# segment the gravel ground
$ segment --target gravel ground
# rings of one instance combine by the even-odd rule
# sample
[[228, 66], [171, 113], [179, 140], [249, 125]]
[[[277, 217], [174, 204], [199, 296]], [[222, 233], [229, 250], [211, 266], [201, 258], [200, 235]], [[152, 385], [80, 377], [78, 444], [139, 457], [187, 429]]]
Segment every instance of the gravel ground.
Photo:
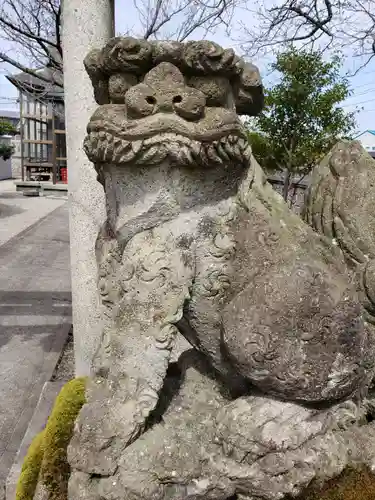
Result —
[[73, 331], [71, 330], [59, 361], [55, 369], [55, 371], [50, 381], [68, 381], [75, 377], [74, 354]]

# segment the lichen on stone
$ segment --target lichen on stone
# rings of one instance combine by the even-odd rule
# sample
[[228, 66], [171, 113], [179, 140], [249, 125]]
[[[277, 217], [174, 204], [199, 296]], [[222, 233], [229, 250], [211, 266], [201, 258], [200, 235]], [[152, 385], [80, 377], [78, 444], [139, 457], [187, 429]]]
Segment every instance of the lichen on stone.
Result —
[[67, 460], [67, 448], [71, 439], [76, 418], [85, 401], [85, 378], [76, 378], [65, 384], [57, 397], [45, 429], [35, 437], [30, 447], [25, 460], [17, 487], [16, 500], [32, 500], [39, 484], [47, 493], [49, 500], [67, 500], [67, 490], [70, 473], [70, 467]]

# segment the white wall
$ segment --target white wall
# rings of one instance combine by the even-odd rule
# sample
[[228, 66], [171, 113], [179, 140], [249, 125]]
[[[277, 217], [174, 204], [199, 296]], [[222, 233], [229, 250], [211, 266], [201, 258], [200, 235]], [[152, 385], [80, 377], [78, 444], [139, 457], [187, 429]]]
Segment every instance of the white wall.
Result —
[[361, 142], [362, 146], [368, 151], [375, 151], [375, 135], [370, 133], [371, 132], [364, 132], [364, 133], [357, 137], [357, 140]]
[[12, 178], [16, 179], [20, 179], [22, 176], [21, 152], [21, 143], [20, 136], [18, 135], [14, 137], [13, 137], [11, 141], [11, 145], [12, 144], [14, 148], [14, 152], [11, 158], [11, 160]]
[[[4, 161], [2, 157], [0, 157], [0, 180], [12, 178], [11, 159], [5, 160]], [[10, 137], [2, 136], [4, 137], [0, 137], [0, 139], [1, 143], [6, 144], [11, 144], [11, 139]]]
[[9, 159], [5, 161], [1, 156], [0, 158], [0, 180], [8, 179], [12, 178], [12, 171], [11, 164], [11, 160]]

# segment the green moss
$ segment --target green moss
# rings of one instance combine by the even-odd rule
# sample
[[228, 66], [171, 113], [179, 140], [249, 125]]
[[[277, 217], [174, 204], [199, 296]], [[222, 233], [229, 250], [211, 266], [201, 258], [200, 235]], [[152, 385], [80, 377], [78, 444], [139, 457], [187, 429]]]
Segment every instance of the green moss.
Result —
[[339, 476], [325, 483], [323, 487], [319, 488], [312, 486], [307, 489], [297, 500], [375, 500], [375, 476], [368, 468], [364, 467], [358, 468], [348, 468]]
[[65, 385], [56, 399], [55, 404], [45, 430], [44, 441], [44, 453], [41, 468], [41, 479], [43, 483], [50, 492], [49, 500], [62, 500], [67, 498], [67, 488], [70, 472], [70, 468], [67, 459], [67, 449], [73, 433], [74, 424], [78, 414], [82, 406], [85, 402], [85, 378], [78, 378], [72, 380]]
[[41, 431], [33, 440], [29, 448], [23, 464], [16, 491], [16, 500], [32, 500], [37, 484], [44, 451], [43, 447], [44, 431]]
[[18, 483], [16, 500], [32, 500], [39, 479], [46, 488], [49, 494], [49, 500], [67, 500], [67, 491], [70, 469], [67, 459], [67, 448], [73, 434], [74, 424], [80, 410], [85, 401], [85, 378], [76, 378], [66, 384], [57, 397], [51, 414], [48, 420], [45, 430], [36, 437], [30, 447], [23, 466], [21, 475]]

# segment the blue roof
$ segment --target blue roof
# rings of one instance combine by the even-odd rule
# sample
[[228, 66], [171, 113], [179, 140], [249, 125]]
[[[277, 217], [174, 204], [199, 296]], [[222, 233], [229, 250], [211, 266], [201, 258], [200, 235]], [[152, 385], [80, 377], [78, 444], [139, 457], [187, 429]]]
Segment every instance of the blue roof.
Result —
[[366, 133], [369, 133], [375, 136], [375, 130], [366, 130], [362, 132], [361, 133], [354, 137], [354, 139], [356, 139]]

